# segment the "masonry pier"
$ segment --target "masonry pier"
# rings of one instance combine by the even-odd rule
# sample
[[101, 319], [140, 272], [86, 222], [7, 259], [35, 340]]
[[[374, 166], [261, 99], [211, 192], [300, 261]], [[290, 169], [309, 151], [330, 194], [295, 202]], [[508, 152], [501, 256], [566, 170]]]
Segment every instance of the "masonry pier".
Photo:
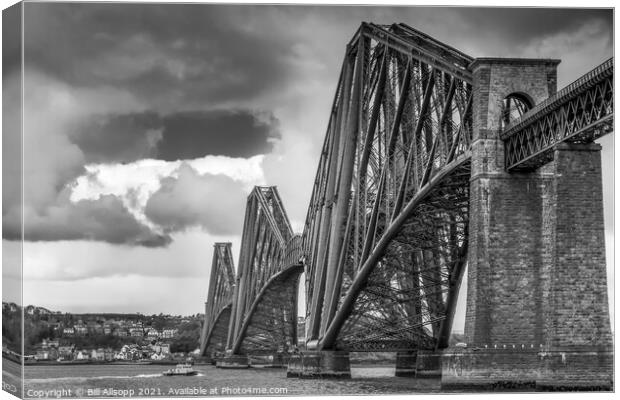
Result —
[[227, 355], [221, 358], [217, 359], [216, 364], [216, 368], [229, 369], [244, 369], [250, 367], [250, 358], [246, 355], [227, 354]]
[[308, 378], [351, 378], [349, 353], [342, 351], [307, 351], [301, 353], [292, 355], [289, 359], [287, 377]]
[[398, 352], [396, 356], [395, 376], [400, 377], [415, 377], [416, 373], [417, 351], [411, 351], [407, 352]]
[[445, 354], [442, 378], [442, 387], [482, 386], [487, 387], [535, 387], [539, 389], [610, 389], [612, 377], [612, 348], [606, 282], [600, 148], [598, 144], [556, 144], [551, 162], [536, 170], [509, 173], [504, 170], [504, 147], [499, 137], [503, 100], [516, 93], [535, 104], [555, 93], [557, 60], [477, 59], [472, 66], [474, 77], [474, 141], [472, 145], [472, 159], [468, 293], [465, 332], [468, 348]]

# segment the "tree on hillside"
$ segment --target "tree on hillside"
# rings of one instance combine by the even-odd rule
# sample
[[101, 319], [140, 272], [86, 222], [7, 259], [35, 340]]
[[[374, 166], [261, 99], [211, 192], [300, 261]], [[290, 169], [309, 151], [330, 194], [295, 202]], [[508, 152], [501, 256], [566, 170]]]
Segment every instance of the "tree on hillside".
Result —
[[178, 336], [171, 344], [170, 352], [190, 352], [194, 350], [199, 346], [200, 332], [201, 327], [199, 321], [191, 321], [186, 323], [180, 324], [178, 328]]

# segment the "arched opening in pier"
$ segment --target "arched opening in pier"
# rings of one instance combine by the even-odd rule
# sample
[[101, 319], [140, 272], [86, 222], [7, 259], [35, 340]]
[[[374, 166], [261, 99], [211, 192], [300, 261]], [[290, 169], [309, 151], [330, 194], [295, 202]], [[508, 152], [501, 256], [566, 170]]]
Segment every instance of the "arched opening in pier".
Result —
[[450, 340], [450, 346], [454, 346], [457, 342], [465, 342], [465, 338], [464, 334], [465, 328], [465, 323], [467, 300], [467, 287], [468, 281], [467, 277], [468, 271], [467, 263], [464, 268], [463, 277], [461, 281], [456, 304]]
[[298, 302], [297, 335], [297, 345], [299, 349], [305, 348], [305, 342], [306, 332], [305, 328], [306, 322], [306, 275], [304, 271], [300, 276], [298, 283]]
[[531, 98], [527, 95], [523, 93], [511, 93], [502, 100], [502, 110], [501, 114], [500, 127], [502, 130], [511, 123], [519, 119], [524, 114], [533, 107], [534, 104]]

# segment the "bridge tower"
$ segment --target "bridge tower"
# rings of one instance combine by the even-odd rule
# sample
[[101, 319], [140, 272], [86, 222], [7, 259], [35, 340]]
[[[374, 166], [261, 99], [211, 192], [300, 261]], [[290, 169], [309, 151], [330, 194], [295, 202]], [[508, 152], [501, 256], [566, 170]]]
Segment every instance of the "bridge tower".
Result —
[[216, 361], [216, 366], [220, 368], [247, 368], [253, 364], [283, 367], [285, 354], [297, 345], [297, 306], [298, 282], [304, 268], [301, 258], [301, 237], [294, 234], [276, 187], [272, 186], [256, 186], [248, 196], [240, 252], [238, 269], [230, 306], [225, 355]]
[[227, 242], [225, 243], [215, 243], [214, 246], [207, 300], [205, 304], [205, 316], [201, 334], [200, 347], [200, 355], [207, 358], [214, 364], [216, 356], [224, 352], [226, 344], [232, 306], [235, 282], [234, 273], [234, 263], [232, 253], [232, 243]]
[[613, 358], [606, 281], [600, 145], [592, 143], [558, 143], [553, 149], [550, 162], [507, 172], [505, 165], [505, 146], [500, 134], [511, 118], [555, 94], [558, 60], [482, 58], [469, 65], [473, 75], [473, 134], [470, 191], [470, 212], [468, 266], [468, 291], [465, 332], [468, 349], [443, 355], [442, 387], [518, 385], [554, 388], [562, 387], [611, 388]]

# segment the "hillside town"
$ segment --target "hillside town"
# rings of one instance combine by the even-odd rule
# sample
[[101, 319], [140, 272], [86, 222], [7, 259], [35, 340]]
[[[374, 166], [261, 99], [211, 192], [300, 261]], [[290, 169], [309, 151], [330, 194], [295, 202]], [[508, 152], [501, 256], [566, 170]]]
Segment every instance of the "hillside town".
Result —
[[[172, 361], [197, 354], [202, 314], [187, 317], [166, 315], [118, 314], [73, 314], [50, 311], [42, 307], [28, 306], [24, 308], [24, 357], [25, 361], [42, 362], [120, 362]], [[3, 303], [3, 350], [5, 354], [14, 352], [18, 353], [20, 349], [19, 321], [21, 317], [20, 307], [13, 303]]]

